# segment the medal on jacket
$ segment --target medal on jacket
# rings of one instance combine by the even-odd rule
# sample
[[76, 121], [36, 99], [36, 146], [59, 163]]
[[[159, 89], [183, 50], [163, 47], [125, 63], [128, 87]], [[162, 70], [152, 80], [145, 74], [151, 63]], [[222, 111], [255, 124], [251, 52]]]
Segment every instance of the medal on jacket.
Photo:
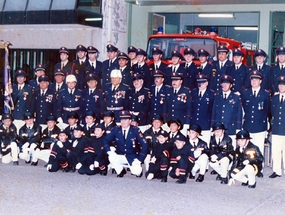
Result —
[[95, 101], [96, 103], [99, 97], [98, 95], [94, 95], [94, 97], [93, 95]]
[[144, 97], [144, 95], [142, 95], [138, 97], [138, 101], [139, 103], [143, 103]]
[[177, 97], [178, 97], [177, 100], [180, 101], [181, 97], [180, 99], [181, 95], [180, 93]]
[[23, 100], [26, 100], [27, 98], [25, 94]]
[[46, 102], [52, 102], [53, 95], [47, 95], [46, 100]]
[[131, 139], [133, 146], [134, 149], [136, 147], [135, 143], [135, 139]]
[[161, 98], [160, 103], [161, 104], [163, 104], [163, 98]]
[[263, 106], [263, 102], [259, 102], [258, 105], [258, 110], [262, 110], [264, 105]]
[[79, 96], [75, 95], [75, 101], [77, 102], [79, 98]]

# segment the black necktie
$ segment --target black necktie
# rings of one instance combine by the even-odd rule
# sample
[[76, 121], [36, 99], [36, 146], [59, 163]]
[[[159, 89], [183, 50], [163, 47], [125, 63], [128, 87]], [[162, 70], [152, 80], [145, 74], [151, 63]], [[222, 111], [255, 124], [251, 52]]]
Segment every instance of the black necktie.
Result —
[[261, 70], [261, 66], [259, 66], [258, 70], [260, 71]]
[[226, 100], [226, 94], [224, 94], [224, 100]]
[[238, 66], [236, 66], [236, 72], [238, 70]]
[[158, 65], [155, 65], [155, 70], [158, 70]]
[[202, 98], [202, 92], [200, 90], [199, 97], [200, 98]]
[[109, 66], [110, 68], [112, 64], [112, 60], [109, 60]]
[[116, 89], [115, 85], [112, 90], [112, 92], [115, 92], [115, 87]]
[[218, 145], [220, 145], [221, 141], [220, 142], [220, 137], [219, 140]]
[[59, 84], [58, 86], [57, 84], [57, 90], [56, 91], [58, 92], [60, 88]]
[[254, 93], [253, 97], [256, 98], [256, 91], [254, 91]]
[[221, 63], [221, 65], [220, 69], [224, 68], [223, 67], [223, 63]]
[[126, 140], [126, 130], [123, 131], [124, 141]]
[[174, 73], [176, 69], [174, 68], [176, 67], [173, 67], [173, 71]]
[[158, 87], [157, 89], [156, 94], [156, 98], [158, 96], [159, 92]]
[[70, 90], [70, 96], [74, 95], [73, 94], [73, 90]]
[[282, 94], [281, 99], [281, 106], [284, 100], [284, 96]]
[[94, 63], [92, 63], [92, 67], [94, 70]]
[[177, 94], [177, 90], [175, 88], [174, 93], [175, 96]]

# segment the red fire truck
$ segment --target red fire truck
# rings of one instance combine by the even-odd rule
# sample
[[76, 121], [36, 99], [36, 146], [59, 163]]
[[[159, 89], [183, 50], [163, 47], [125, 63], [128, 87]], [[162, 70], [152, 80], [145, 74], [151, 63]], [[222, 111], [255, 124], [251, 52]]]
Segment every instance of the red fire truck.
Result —
[[[172, 62], [171, 61], [171, 51], [176, 50], [180, 52], [183, 56], [183, 51], [188, 47], [193, 48], [196, 52], [202, 48], [206, 50], [210, 53], [209, 61], [211, 62], [217, 59], [217, 47], [221, 45], [226, 45], [229, 49], [229, 60], [232, 60], [232, 55], [233, 49], [239, 48], [241, 50], [245, 53], [245, 56], [243, 62], [246, 65], [250, 66], [254, 64], [254, 51], [251, 45], [246, 44], [241, 44], [240, 42], [230, 39], [218, 36], [215, 32], [215, 30], [213, 27], [213, 31], [209, 32], [202, 31], [199, 28], [192, 32], [180, 34], [163, 34], [163, 30], [160, 26], [157, 34], [149, 37], [147, 50], [148, 56], [148, 64], [152, 63], [152, 56], [151, 49], [154, 47], [161, 49], [164, 53], [162, 60], [168, 63]], [[196, 55], [194, 62], [199, 64], [199, 61]], [[245, 49], [245, 45], [247, 46]]]

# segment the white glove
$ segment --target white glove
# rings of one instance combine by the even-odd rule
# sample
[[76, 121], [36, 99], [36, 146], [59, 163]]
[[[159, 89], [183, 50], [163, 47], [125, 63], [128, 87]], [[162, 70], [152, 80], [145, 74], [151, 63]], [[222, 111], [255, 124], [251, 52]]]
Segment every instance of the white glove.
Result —
[[113, 151], [109, 151], [106, 153], [110, 156], [113, 156], [117, 154]]
[[229, 178], [228, 186], [232, 186], [230, 185], [235, 184], [235, 181], [232, 177], [230, 180]]
[[195, 151], [194, 152], [194, 157], [197, 158], [201, 155], [202, 151], [201, 150], [197, 150]]
[[47, 167], [47, 171], [49, 171], [51, 169], [52, 165], [50, 164], [48, 164]]
[[28, 148], [29, 147], [29, 143], [27, 142], [21, 147], [24, 148]]
[[136, 157], [132, 163], [132, 166], [138, 165], [142, 164], [141, 163]]
[[2, 115], [0, 115], [0, 120], [2, 120]]
[[63, 120], [60, 116], [57, 120], [59, 124], [62, 124], [63, 122]]
[[249, 164], [249, 160], [244, 160], [243, 163], [244, 165], [248, 165]]
[[44, 142], [42, 142], [40, 147], [43, 148], [44, 148]]
[[211, 157], [211, 161], [214, 162], [216, 162], [218, 158], [217, 155], [212, 155]]
[[148, 177], [147, 175], [147, 180], [149, 180], [153, 179], [154, 175], [153, 173], [149, 173]]
[[57, 141], [57, 145], [61, 148], [63, 148], [63, 143], [61, 141]]
[[89, 167], [89, 168], [92, 172], [94, 169], [94, 164], [91, 164]]
[[151, 163], [155, 163], [156, 159], [155, 155], [152, 159], [151, 157]]
[[76, 168], [77, 170], [81, 168], [82, 166], [82, 164], [81, 163], [77, 163]]
[[94, 162], [94, 167], [97, 168], [99, 167], [99, 162], [97, 161]]

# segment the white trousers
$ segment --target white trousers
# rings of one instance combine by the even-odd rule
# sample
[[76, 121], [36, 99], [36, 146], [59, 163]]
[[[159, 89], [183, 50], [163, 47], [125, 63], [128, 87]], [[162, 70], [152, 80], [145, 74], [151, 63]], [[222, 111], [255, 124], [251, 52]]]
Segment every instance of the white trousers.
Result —
[[210, 162], [210, 166], [223, 178], [226, 178], [227, 176], [229, 164], [230, 160], [226, 157], [225, 157], [220, 160], [215, 162]]
[[249, 186], [250, 185], [254, 185], [255, 183], [255, 170], [253, 166], [251, 165], [246, 165], [242, 170], [235, 174], [233, 173], [231, 174], [232, 178], [233, 178], [238, 181], [245, 183], [248, 181]]
[[37, 145], [38, 144], [32, 143], [31, 142], [30, 147], [26, 148], [28, 147], [23, 148], [22, 150], [23, 152], [19, 154], [19, 157], [24, 160], [28, 162], [29, 160], [30, 162], [30, 157], [32, 157], [32, 162], [37, 162], [38, 160], [38, 158], [36, 156], [36, 151], [39, 151], [39, 149], [35, 149]]
[[250, 133], [250, 137], [252, 138], [251, 141], [254, 145], [258, 146], [260, 151], [262, 154], [263, 156], [264, 154], [264, 143], [267, 131], [263, 131], [263, 132], [254, 133]]
[[203, 135], [199, 136], [200, 139], [206, 142], [208, 147], [210, 146], [211, 132], [210, 130], [204, 130], [200, 133]]
[[205, 153], [201, 155], [198, 159], [199, 160], [196, 160], [193, 168], [191, 172], [193, 176], [195, 176], [197, 171], [200, 170], [199, 173], [199, 174], [203, 175], [205, 174], [208, 163], [208, 158], [207, 153], [206, 155]]
[[6, 155], [2, 157], [2, 163], [6, 163], [5, 164], [9, 163], [13, 161], [18, 161], [19, 148], [18, 147], [16, 142], [11, 142], [10, 144], [11, 150], [11, 152]]
[[150, 160], [151, 156], [152, 155], [148, 154], [145, 159], [144, 162], [145, 168], [147, 172], [149, 168], [149, 166]]
[[275, 174], [282, 175], [282, 161], [283, 159], [283, 163], [284, 173], [285, 171], [285, 136], [283, 135], [274, 135], [273, 133], [272, 138], [272, 151], [273, 167], [273, 171], [277, 173]]
[[142, 170], [141, 164], [137, 164], [133, 165], [128, 163], [127, 158], [126, 159], [125, 155], [119, 155], [117, 154], [111, 157], [109, 155], [109, 160], [112, 167], [116, 170], [117, 174], [120, 174], [124, 167], [126, 167], [130, 168], [132, 174], [139, 176], [141, 174]]
[[35, 155], [37, 159], [40, 159], [46, 162], [47, 163], [48, 163], [50, 155], [51, 149], [44, 149], [42, 150], [37, 150], [35, 151]]

